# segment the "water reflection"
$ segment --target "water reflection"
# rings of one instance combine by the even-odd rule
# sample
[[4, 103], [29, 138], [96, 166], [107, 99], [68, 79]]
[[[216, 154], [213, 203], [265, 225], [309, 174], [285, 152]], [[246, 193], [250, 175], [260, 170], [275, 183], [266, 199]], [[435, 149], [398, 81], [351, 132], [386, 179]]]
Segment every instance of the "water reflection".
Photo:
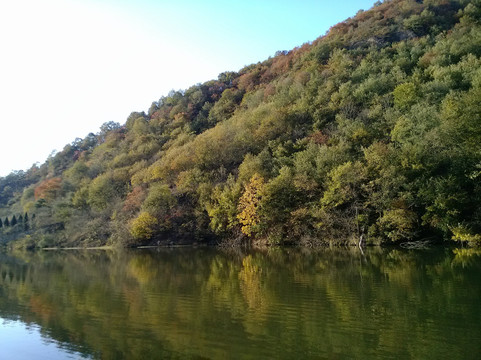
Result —
[[[59, 344], [69, 344], [77, 353], [98, 359], [215, 358], [249, 359], [270, 358], [381, 358], [466, 359], [481, 354], [481, 307], [479, 303], [481, 292], [481, 252], [472, 249], [415, 251], [373, 248], [361, 253], [356, 249], [326, 249], [315, 251], [300, 249], [271, 249], [264, 251], [220, 251], [212, 249], [160, 249], [149, 251], [62, 251], [0, 255], [0, 317], [40, 325], [38, 329]], [[25, 349], [35, 347], [29, 341], [35, 337], [28, 334]], [[58, 358], [69, 358], [61, 352]]]

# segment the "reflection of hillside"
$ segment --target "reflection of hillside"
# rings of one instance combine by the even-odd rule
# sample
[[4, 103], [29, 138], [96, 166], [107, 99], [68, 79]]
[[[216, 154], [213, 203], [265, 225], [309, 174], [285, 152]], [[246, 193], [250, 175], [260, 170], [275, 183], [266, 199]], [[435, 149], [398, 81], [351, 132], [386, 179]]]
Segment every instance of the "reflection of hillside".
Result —
[[[481, 285], [478, 280], [481, 269], [479, 252], [469, 250], [418, 252], [373, 248], [362, 254], [356, 249], [327, 249], [311, 251], [293, 249], [240, 253], [225, 253], [210, 249], [187, 249], [147, 251], [110, 251], [22, 253], [19, 257], [0, 255], [0, 315], [40, 324], [45, 332], [55, 339], [70, 342], [101, 359], [184, 357], [224, 358], [241, 354], [246, 358], [270, 357], [285, 358], [308, 351], [305, 357], [335, 357], [368, 358], [383, 351], [413, 358], [437, 358], [451, 346], [461, 349], [454, 358], [479, 351], [481, 334], [475, 315], [479, 317], [479, 296]], [[452, 333], [450, 321], [457, 318], [462, 321], [463, 331]], [[443, 331], [450, 334], [449, 343], [438, 342]], [[437, 346], [427, 346], [424, 338]]]

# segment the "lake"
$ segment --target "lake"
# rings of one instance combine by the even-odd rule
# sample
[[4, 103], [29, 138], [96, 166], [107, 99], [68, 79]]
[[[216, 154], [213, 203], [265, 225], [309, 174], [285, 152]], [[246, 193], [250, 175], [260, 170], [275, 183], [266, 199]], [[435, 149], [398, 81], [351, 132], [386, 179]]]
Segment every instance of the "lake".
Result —
[[201, 248], [163, 248], [147, 250], [122, 250], [49, 251], [0, 254], [0, 359], [306, 359], [479, 359], [481, 355], [481, 251], [474, 249], [437, 248], [420, 250], [369, 248], [362, 252], [357, 249], [271, 249], [260, 251]]

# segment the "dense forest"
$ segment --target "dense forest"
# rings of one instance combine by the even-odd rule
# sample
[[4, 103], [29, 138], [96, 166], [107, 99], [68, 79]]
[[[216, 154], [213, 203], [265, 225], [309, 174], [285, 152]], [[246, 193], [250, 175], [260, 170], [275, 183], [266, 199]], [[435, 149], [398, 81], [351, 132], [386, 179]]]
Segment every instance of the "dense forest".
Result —
[[218, 79], [195, 85], [184, 91], [174, 91], [152, 103], [148, 112], [132, 112], [123, 125], [113, 122], [105, 123], [97, 133], [75, 141], [51, 156], [41, 165], [0, 178], [0, 236], [3, 242], [14, 240], [28, 247], [117, 245], [124, 246], [173, 243], [217, 242], [229, 245], [248, 243], [317, 245], [354, 243], [379, 244], [426, 238], [452, 241], [481, 242], [481, 48], [481, 0], [391, 0], [376, 3], [374, 7], [332, 27], [324, 36], [290, 51], [280, 51], [267, 60], [244, 67], [237, 72], [220, 73]]

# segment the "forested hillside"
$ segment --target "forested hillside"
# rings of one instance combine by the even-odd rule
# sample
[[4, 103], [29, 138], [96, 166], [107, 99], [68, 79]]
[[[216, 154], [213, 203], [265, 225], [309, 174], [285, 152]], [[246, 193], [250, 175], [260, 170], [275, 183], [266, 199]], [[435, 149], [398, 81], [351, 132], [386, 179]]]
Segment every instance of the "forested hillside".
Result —
[[96, 133], [67, 145], [41, 165], [0, 178], [1, 238], [5, 241], [17, 239], [29, 247], [114, 245], [131, 246], [146, 244], [215, 241], [231, 244], [255, 241], [277, 244], [357, 243], [361, 238], [367, 244], [390, 243], [428, 237], [443, 240], [481, 242], [481, 0], [393, 0], [382, 2], [331, 28], [325, 36], [290, 51], [280, 51], [273, 57], [235, 72], [221, 73], [217, 80], [195, 85], [184, 91], [173, 91], [152, 104], [148, 112], [132, 112], [124, 124], [107, 123]]

